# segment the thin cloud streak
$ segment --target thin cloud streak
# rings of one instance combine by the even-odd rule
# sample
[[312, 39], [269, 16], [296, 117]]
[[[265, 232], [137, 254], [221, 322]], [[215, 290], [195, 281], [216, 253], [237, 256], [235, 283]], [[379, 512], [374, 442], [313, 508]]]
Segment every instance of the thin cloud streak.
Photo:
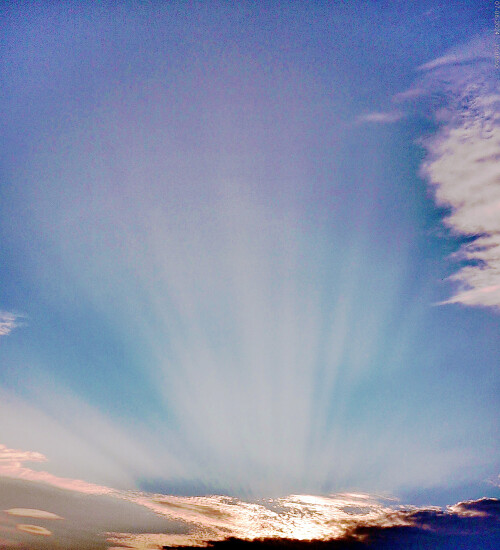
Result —
[[400, 120], [404, 117], [404, 114], [399, 112], [374, 112], [363, 115], [358, 116], [357, 121], [360, 123], [375, 123], [388, 124], [396, 122]]

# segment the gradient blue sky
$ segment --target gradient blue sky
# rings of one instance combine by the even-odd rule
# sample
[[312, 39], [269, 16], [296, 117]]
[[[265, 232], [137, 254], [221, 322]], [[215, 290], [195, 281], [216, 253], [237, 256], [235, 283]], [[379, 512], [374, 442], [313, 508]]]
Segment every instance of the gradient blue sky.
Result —
[[493, 65], [493, 2], [237, 2], [47, 3], [1, 4], [0, 289], [0, 444], [46, 455], [46, 472], [117, 488], [186, 494], [213, 492], [253, 496], [364, 490], [449, 502], [495, 492], [498, 481], [498, 382], [500, 309], [499, 74]]

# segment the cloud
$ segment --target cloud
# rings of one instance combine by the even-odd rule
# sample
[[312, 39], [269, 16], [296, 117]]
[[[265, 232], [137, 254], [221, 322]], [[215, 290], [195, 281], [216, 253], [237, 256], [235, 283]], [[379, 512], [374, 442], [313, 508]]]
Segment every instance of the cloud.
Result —
[[462, 517], [487, 517], [493, 515], [500, 517], [500, 500], [496, 499], [480, 498], [482, 499], [461, 502], [447, 507], [447, 510]]
[[374, 112], [363, 115], [360, 115], [357, 119], [358, 122], [363, 123], [375, 123], [388, 124], [396, 122], [403, 118], [403, 113], [397, 112]]
[[22, 317], [21, 315], [10, 312], [0, 311], [0, 337], [9, 335], [14, 329], [23, 325], [19, 321]]
[[395, 102], [402, 102], [414, 99], [421, 97], [426, 94], [426, 90], [416, 87], [408, 89], [402, 92], [397, 93], [391, 98]]
[[[422, 539], [438, 542], [450, 537], [456, 543], [462, 540], [474, 543], [478, 534], [498, 536], [498, 520], [500, 516], [500, 501], [489, 498], [460, 502], [447, 508], [403, 506], [391, 499], [363, 493], [344, 493], [327, 496], [295, 495], [280, 498], [245, 501], [237, 498], [222, 496], [187, 497], [118, 490], [74, 480], [34, 475], [25, 476], [20, 465], [25, 461], [46, 460], [40, 453], [20, 451], [2, 446], [0, 456], [4, 469], [0, 471], [0, 476], [17, 477], [35, 484], [32, 488], [22, 485], [16, 487], [16, 500], [30, 502], [38, 487], [52, 487], [79, 492], [84, 499], [99, 498], [98, 516], [86, 515], [85, 541], [92, 540], [93, 532], [97, 540], [108, 522], [109, 527], [117, 526], [116, 506], [137, 506], [133, 515], [136, 519], [133, 532], [107, 530], [107, 544], [115, 548], [161, 548], [165, 546], [219, 546], [228, 548], [252, 540], [259, 546], [274, 545], [309, 548], [307, 541], [313, 540], [327, 544], [357, 544], [360, 549], [366, 544], [377, 548], [394, 541], [409, 542]], [[55, 540], [65, 535], [67, 547], [78, 547], [78, 540], [71, 537], [82, 537], [80, 516], [72, 512], [76, 502], [64, 491], [60, 491], [54, 501], [55, 494], [44, 498], [44, 502], [66, 512], [64, 524], [57, 522], [53, 523]], [[7, 518], [27, 517], [50, 521], [63, 519], [59, 514], [34, 508], [20, 507], [3, 511]], [[18, 530], [32, 534], [47, 535], [52, 533], [44, 527], [7, 523], [10, 538], [15, 541], [10, 525]], [[148, 516], [139, 514], [140, 509], [154, 514], [157, 518], [156, 532], [151, 532], [151, 521]], [[82, 500], [81, 514], [87, 508]], [[116, 511], [107, 514], [106, 508]], [[60, 530], [56, 524], [63, 525]]]
[[0, 476], [45, 483], [57, 487], [87, 494], [106, 494], [111, 492], [112, 490], [106, 487], [90, 483], [80, 480], [58, 477], [48, 472], [33, 470], [22, 465], [25, 462], [44, 462], [48, 459], [40, 453], [28, 451], [27, 452], [8, 448], [4, 445], [0, 445]]
[[[135, 502], [149, 508], [158, 514], [184, 521], [193, 526], [192, 532], [184, 537], [184, 545], [198, 545], [210, 540], [224, 540], [229, 536], [249, 540], [268, 537], [306, 539], [324, 539], [343, 536], [352, 519], [360, 514], [367, 520], [384, 516], [392, 510], [388, 507], [383, 505], [373, 496], [362, 494], [340, 494], [327, 497], [320, 497], [308, 495], [293, 495], [288, 497], [275, 499], [263, 499], [252, 502], [247, 502], [234, 498], [219, 496], [195, 497], [181, 497], [144, 495], [139, 498], [133, 497]], [[164, 535], [163, 544], [172, 545], [174, 540], [168, 540], [169, 535]], [[115, 540], [111, 535], [111, 542], [117, 541], [125, 535], [120, 533]], [[179, 544], [179, 536], [175, 535], [175, 539]]]
[[41, 526], [26, 524], [18, 524], [17, 527], [18, 530], [35, 535], [46, 536], [51, 536], [52, 532], [46, 528], [45, 528]]
[[[473, 64], [479, 61], [490, 61], [493, 57], [493, 46], [490, 40], [482, 36], [478, 36], [470, 41], [466, 44], [453, 48], [446, 54], [423, 64], [416, 69], [419, 71], [426, 72], [453, 66], [460, 65]], [[495, 77], [492, 73], [494, 79]]]
[[480, 37], [463, 47], [419, 67], [424, 76], [410, 89], [395, 96], [395, 100], [421, 97], [424, 105], [430, 98], [431, 112], [440, 125], [436, 134], [421, 141], [427, 152], [427, 157], [420, 171], [432, 188], [436, 204], [449, 210], [443, 221], [455, 235], [468, 237], [468, 241], [453, 255], [453, 259], [462, 263], [462, 267], [449, 278], [456, 288], [453, 295], [441, 304], [459, 303], [470, 306], [500, 308], [500, 84], [493, 70], [493, 48], [488, 38]]
[[4, 510], [5, 513], [13, 516], [28, 517], [32, 518], [45, 519], [58, 520], [63, 519], [62, 517], [47, 511], [34, 509], [14, 508], [12, 509]]
[[[152, 533], [111, 533], [107, 543], [136, 549], [145, 548], [162, 548], [180, 545], [187, 547], [207, 546], [218, 549], [247, 548], [290, 548], [300, 550], [363, 548], [378, 549], [393, 547], [411, 548], [416, 547], [450, 548], [465, 547], [493, 547], [500, 539], [498, 524], [500, 517], [500, 502], [496, 499], [484, 499], [460, 503], [443, 509], [436, 507], [417, 508], [413, 507], [384, 507], [374, 504], [373, 498], [366, 495], [359, 502], [346, 495], [339, 495], [331, 497], [291, 497], [280, 500], [279, 505], [285, 508], [292, 505], [297, 514], [290, 517], [287, 511], [276, 514], [271, 521], [277, 527], [282, 519], [288, 530], [265, 534], [269, 524], [262, 523], [261, 518], [252, 518], [253, 522], [248, 523], [240, 522], [241, 531], [248, 530], [243, 536], [236, 536], [234, 530], [227, 529], [216, 538], [210, 539], [211, 532], [207, 529], [184, 536]], [[237, 516], [243, 503], [233, 503], [233, 516]], [[322, 532], [309, 528], [314, 523], [322, 526]], [[326, 510], [318, 509], [319, 501]], [[254, 530], [248, 529], [250, 524]]]

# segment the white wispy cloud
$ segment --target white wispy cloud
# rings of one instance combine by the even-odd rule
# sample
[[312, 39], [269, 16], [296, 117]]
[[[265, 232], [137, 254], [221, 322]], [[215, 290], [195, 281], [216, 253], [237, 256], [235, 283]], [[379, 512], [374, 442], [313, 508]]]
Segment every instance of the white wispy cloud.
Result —
[[481, 36], [464, 45], [418, 67], [423, 76], [409, 89], [394, 96], [393, 101], [400, 102], [421, 98], [423, 108], [441, 125], [435, 134], [420, 141], [428, 153], [420, 171], [432, 188], [436, 204], [449, 210], [443, 221], [454, 235], [467, 237], [468, 241], [451, 257], [463, 266], [448, 279], [456, 286], [453, 295], [441, 304], [459, 303], [470, 306], [500, 308], [500, 85], [493, 66], [493, 44], [488, 37]]
[[23, 316], [15, 313], [4, 311], [0, 311], [0, 336], [6, 336], [12, 332], [16, 328], [22, 325], [21, 320]]
[[357, 117], [357, 122], [362, 123], [373, 123], [388, 124], [396, 122], [403, 118], [403, 113], [397, 112], [372, 112]]
[[413, 87], [409, 89], [402, 92], [397, 93], [391, 98], [395, 102], [403, 102], [408, 100], [412, 100], [420, 97], [426, 94], [425, 90], [417, 87]]
[[[442, 303], [459, 303], [472, 306], [500, 307], [500, 87], [491, 62], [487, 62], [488, 41], [484, 40], [466, 48], [463, 54], [458, 53], [436, 60], [421, 67], [425, 72], [436, 68], [426, 78], [428, 87], [433, 87], [434, 91], [445, 90], [447, 97], [445, 108], [447, 112], [446, 120], [436, 135], [423, 142], [428, 154], [427, 159], [422, 168], [422, 173], [433, 187], [437, 204], [450, 210], [444, 221], [455, 234], [471, 237], [472, 241], [462, 246], [454, 257], [466, 264], [450, 278], [458, 287], [454, 295]], [[459, 62], [464, 65], [455, 66]]]
[[479, 60], [491, 60], [493, 56], [493, 45], [491, 40], [482, 36], [478, 36], [467, 43], [453, 48], [444, 55], [418, 66], [417, 70], [425, 72], [448, 67], [459, 64], [475, 63]]

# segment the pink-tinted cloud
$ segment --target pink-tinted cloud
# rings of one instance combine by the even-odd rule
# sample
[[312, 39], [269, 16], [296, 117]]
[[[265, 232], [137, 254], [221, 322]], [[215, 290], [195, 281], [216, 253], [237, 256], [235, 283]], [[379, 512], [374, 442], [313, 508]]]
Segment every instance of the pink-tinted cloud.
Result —
[[86, 482], [81, 480], [59, 477], [44, 471], [38, 471], [28, 468], [23, 465], [26, 462], [44, 462], [47, 460], [45, 456], [37, 452], [16, 450], [7, 448], [5, 445], [0, 445], [0, 476], [44, 483], [57, 487], [87, 494], [108, 494], [114, 491], [110, 488]]
[[44, 527], [35, 525], [27, 524], [18, 524], [17, 527], [18, 530], [35, 535], [46, 536], [51, 536], [52, 532]]
[[42, 510], [35, 509], [15, 508], [11, 508], [13, 509], [4, 510], [5, 513], [12, 516], [27, 517], [31, 518], [44, 519], [59, 520], [64, 519], [56, 514]]

